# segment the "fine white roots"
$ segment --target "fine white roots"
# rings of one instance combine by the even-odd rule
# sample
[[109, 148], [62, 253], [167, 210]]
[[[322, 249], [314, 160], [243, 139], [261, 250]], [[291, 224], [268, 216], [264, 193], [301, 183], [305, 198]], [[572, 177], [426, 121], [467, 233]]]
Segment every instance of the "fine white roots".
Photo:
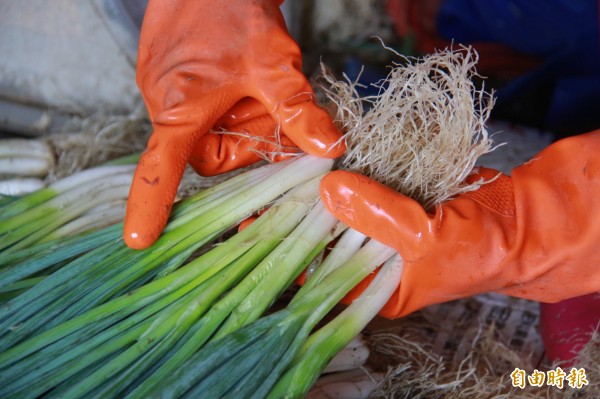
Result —
[[341, 168], [366, 175], [418, 201], [427, 209], [451, 197], [474, 188], [463, 184], [464, 178], [470, 174], [478, 157], [492, 150], [492, 144], [485, 126], [494, 102], [493, 95], [477, 88], [472, 80], [477, 77], [475, 69], [478, 57], [474, 49], [462, 47], [457, 50], [446, 49], [418, 59], [402, 57], [402, 63], [395, 63], [387, 78], [378, 87], [380, 91], [376, 95], [360, 98], [356, 90], [356, 83], [348, 81], [337, 81], [323, 67], [322, 88], [330, 101], [335, 104], [334, 119], [344, 133], [348, 150], [341, 162]]

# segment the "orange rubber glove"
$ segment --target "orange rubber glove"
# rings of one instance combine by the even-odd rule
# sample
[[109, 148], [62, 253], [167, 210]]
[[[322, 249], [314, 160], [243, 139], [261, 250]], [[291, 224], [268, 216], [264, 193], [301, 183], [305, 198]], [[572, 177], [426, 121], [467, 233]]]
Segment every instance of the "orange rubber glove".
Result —
[[[233, 126], [252, 135], [259, 135], [266, 116], [279, 126], [283, 134], [300, 149], [314, 155], [334, 158], [342, 154], [345, 148], [338, 143], [340, 135], [327, 113], [315, 104], [313, 91], [301, 71], [301, 52], [287, 31], [277, 0], [231, 0], [224, 2], [204, 0], [151, 0], [146, 11], [139, 44], [137, 82], [145, 101], [154, 129], [146, 150], [139, 161], [130, 192], [124, 230], [124, 240], [132, 248], [146, 248], [156, 240], [166, 224], [181, 177], [188, 162], [203, 174], [214, 174], [252, 163], [259, 158], [248, 149], [263, 146], [260, 141], [242, 140], [235, 136], [205, 135], [217, 124]], [[239, 125], [257, 130], [242, 129]]]
[[[397, 318], [429, 305], [487, 292], [496, 292], [543, 302], [555, 302], [600, 290], [600, 167], [600, 130], [591, 133], [562, 140], [548, 147], [532, 160], [514, 170], [511, 178], [504, 175], [474, 191], [460, 196], [437, 207], [434, 214], [427, 214], [418, 203], [363, 176], [343, 171], [335, 171], [325, 176], [321, 184], [321, 196], [327, 207], [337, 218], [359, 231], [397, 250], [405, 260], [401, 285], [381, 312], [384, 317]], [[487, 180], [498, 176], [498, 172], [482, 168], [479, 175]], [[360, 286], [352, 294], [360, 292]]]

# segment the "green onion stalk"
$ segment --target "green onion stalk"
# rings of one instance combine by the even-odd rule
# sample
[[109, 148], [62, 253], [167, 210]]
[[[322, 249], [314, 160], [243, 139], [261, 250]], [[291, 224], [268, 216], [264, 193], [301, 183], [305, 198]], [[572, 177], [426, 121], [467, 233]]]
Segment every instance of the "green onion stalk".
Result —
[[[182, 349], [208, 341], [222, 322], [229, 329], [236, 329], [255, 320], [271, 305], [272, 299], [265, 300], [259, 291], [268, 287], [273, 292], [281, 293], [330, 241], [345, 228], [326, 212], [318, 200], [318, 180], [332, 165], [332, 161], [308, 156], [265, 166], [238, 176], [180, 204], [160, 239], [149, 250], [131, 251], [113, 236], [121, 230], [114, 226], [104, 230], [106, 243], [77, 257], [1, 309], [0, 396], [5, 397], [35, 397], [41, 394], [59, 397], [117, 397], [183, 362], [189, 353]], [[290, 191], [246, 229], [207, 251], [183, 267], [179, 267], [196, 249], [258, 209], [267, 205], [286, 191]], [[318, 219], [321, 223], [319, 230], [312, 227]]]

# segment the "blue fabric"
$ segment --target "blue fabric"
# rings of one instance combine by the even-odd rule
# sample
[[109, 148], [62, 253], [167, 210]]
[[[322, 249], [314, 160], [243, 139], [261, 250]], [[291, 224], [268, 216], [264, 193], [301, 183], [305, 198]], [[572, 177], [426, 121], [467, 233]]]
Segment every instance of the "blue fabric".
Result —
[[544, 127], [556, 130], [571, 129], [575, 131], [582, 131], [600, 127], [600, 72], [600, 37], [598, 0], [445, 0], [441, 6], [437, 21], [438, 33], [444, 38], [460, 43], [486, 42], [503, 44], [520, 53], [535, 57], [541, 61], [540, 66], [498, 90], [498, 106], [503, 107], [510, 103], [517, 103], [525, 98], [545, 104]]

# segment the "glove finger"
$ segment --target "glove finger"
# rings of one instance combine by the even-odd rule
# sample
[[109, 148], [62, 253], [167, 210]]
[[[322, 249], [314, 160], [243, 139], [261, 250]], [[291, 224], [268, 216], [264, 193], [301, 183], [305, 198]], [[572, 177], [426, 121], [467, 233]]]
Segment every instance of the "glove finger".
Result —
[[320, 191], [321, 197], [327, 209], [338, 219], [358, 231], [397, 250], [406, 259], [413, 259], [422, 255], [425, 244], [424, 240], [429, 236], [430, 229], [428, 216], [424, 210], [417, 202], [394, 191], [386, 186], [364, 176], [346, 171], [335, 171], [328, 174], [321, 180]]
[[296, 98], [287, 101], [280, 104], [277, 110], [277, 115], [281, 123], [282, 131], [300, 148], [309, 154], [328, 158], [336, 158], [340, 156], [345, 152], [346, 148], [340, 132], [334, 124], [331, 118], [327, 112], [315, 104], [312, 100], [308, 100], [300, 98]]
[[340, 132], [334, 124], [329, 114], [322, 108], [315, 104], [315, 96], [307, 80], [299, 71], [294, 70], [286, 72], [286, 75], [277, 80], [279, 84], [270, 86], [259, 98], [263, 101], [281, 127], [282, 131], [302, 150], [312, 155], [330, 158], [336, 158], [342, 155], [346, 149]]
[[166, 224], [186, 165], [193, 142], [191, 134], [187, 137], [177, 134], [170, 128], [159, 127], [155, 129], [149, 141], [146, 151], [142, 154], [135, 171], [127, 203], [124, 231], [124, 241], [130, 247], [136, 249], [144, 249], [153, 244], [160, 235]]

